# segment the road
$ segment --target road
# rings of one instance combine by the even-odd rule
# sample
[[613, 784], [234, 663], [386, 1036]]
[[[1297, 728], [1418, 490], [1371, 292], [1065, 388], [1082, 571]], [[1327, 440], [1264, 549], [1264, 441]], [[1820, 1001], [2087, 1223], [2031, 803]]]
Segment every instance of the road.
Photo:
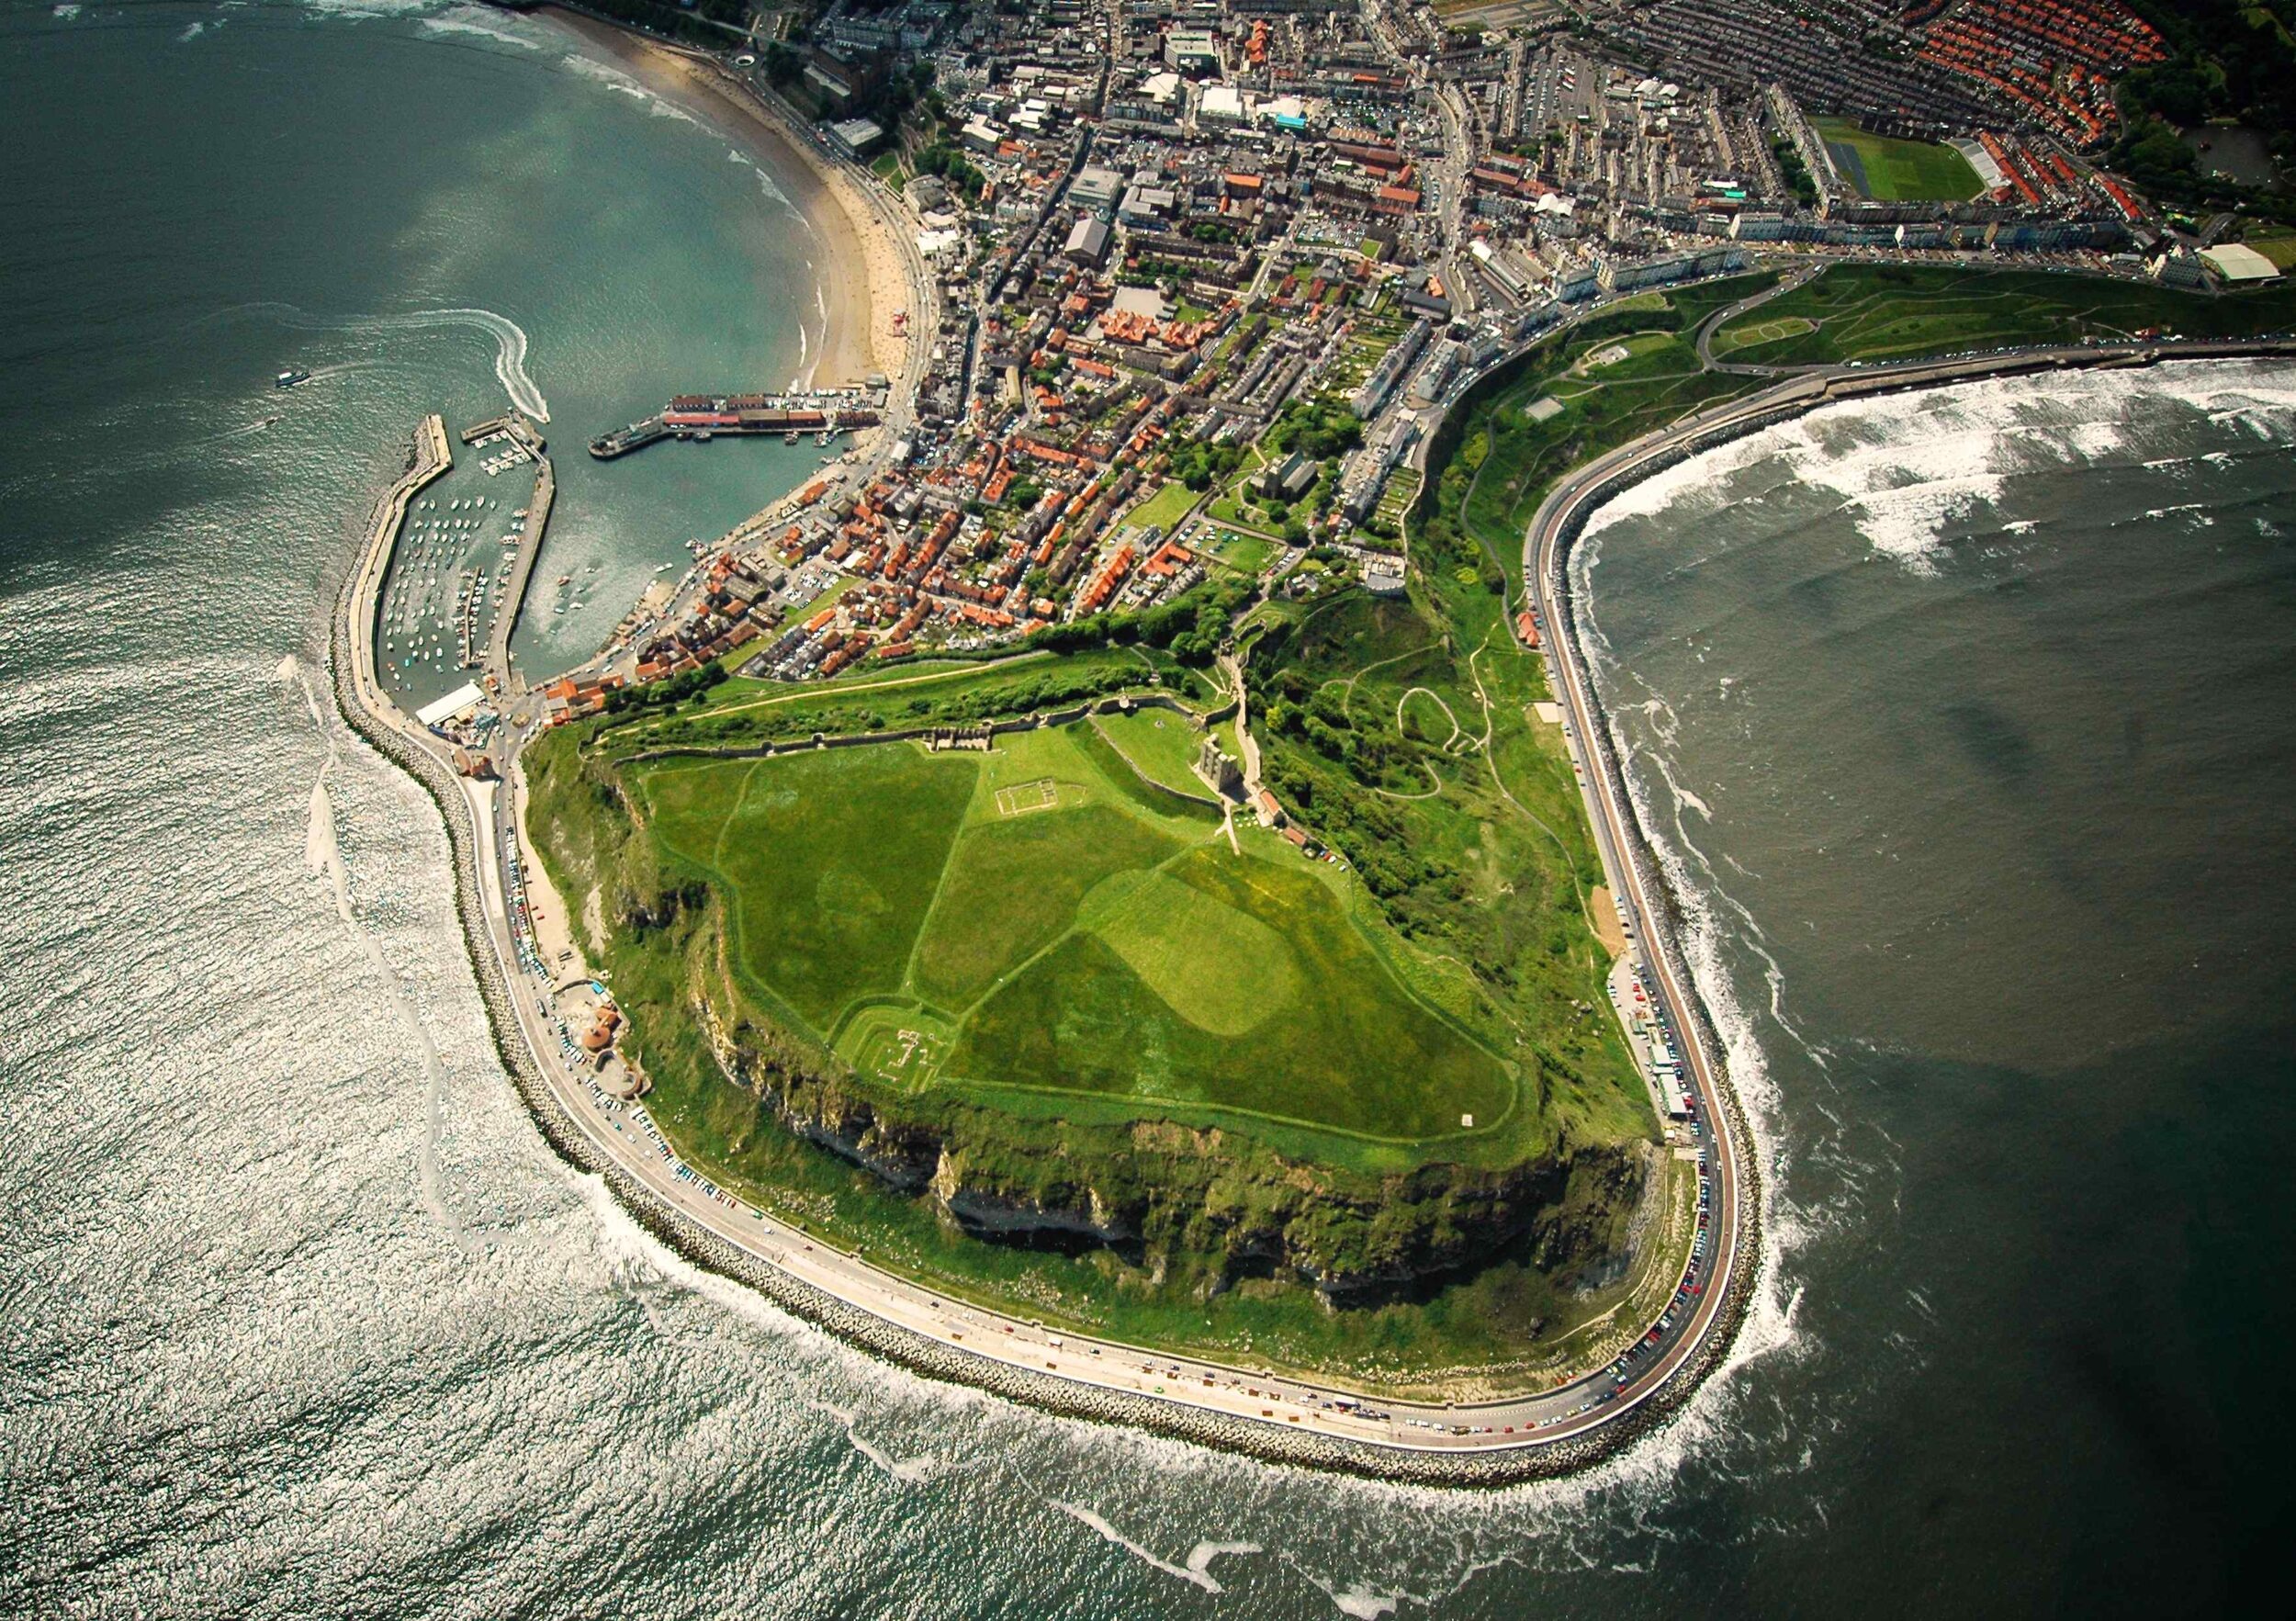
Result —
[[1695, 347], [1700, 365], [1705, 369], [1728, 375], [1749, 376], [1774, 376], [1794, 368], [1724, 362], [1716, 359], [1712, 351], [1712, 339], [1721, 326], [1739, 316], [1808, 284], [1827, 268], [1823, 262], [1795, 267], [1772, 287], [1753, 294], [1713, 313], [1701, 322], [1696, 333]]

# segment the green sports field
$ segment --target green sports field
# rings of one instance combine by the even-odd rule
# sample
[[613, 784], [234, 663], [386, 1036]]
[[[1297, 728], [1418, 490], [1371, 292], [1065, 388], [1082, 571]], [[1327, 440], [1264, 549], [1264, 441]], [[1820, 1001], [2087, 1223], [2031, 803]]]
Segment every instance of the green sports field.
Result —
[[704, 876], [726, 902], [733, 978], [760, 1011], [830, 1046], [865, 1082], [975, 1102], [1053, 1098], [1069, 1118], [1154, 1118], [1260, 1127], [1393, 1147], [1500, 1131], [1517, 1111], [1515, 1071], [1437, 1005], [1472, 1002], [1469, 984], [1412, 985], [1442, 974], [1365, 917], [1351, 876], [1254, 826], [1230, 838], [1185, 770], [1196, 736], [1184, 716], [1153, 710], [1000, 737], [993, 753], [930, 753], [906, 742], [739, 760], [660, 761], [631, 768], [648, 830], [670, 862]]
[[1866, 131], [1848, 119], [1822, 118], [1811, 120], [1840, 174], [1866, 197], [1883, 201], [1966, 201], [1983, 190], [1983, 184], [1968, 162], [1951, 147], [1884, 136]]

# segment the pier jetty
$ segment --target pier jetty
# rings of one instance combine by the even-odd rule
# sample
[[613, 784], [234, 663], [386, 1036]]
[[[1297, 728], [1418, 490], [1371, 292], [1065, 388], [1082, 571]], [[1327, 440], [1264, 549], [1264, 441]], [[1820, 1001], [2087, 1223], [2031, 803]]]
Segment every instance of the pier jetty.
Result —
[[555, 471], [549, 457], [539, 449], [540, 440], [535, 436], [534, 455], [537, 467], [535, 484], [528, 503], [512, 573], [495, 614], [484, 669], [497, 693], [506, 700], [524, 690], [524, 684], [511, 665], [510, 645], [538, 557], [555, 498]]
[[841, 433], [878, 425], [884, 417], [884, 391], [873, 389], [835, 389], [715, 395], [685, 394], [673, 397], [662, 411], [592, 440], [589, 448], [593, 457], [609, 460], [669, 437], [706, 440], [718, 435], [780, 434], [791, 442], [809, 433], [824, 441]]

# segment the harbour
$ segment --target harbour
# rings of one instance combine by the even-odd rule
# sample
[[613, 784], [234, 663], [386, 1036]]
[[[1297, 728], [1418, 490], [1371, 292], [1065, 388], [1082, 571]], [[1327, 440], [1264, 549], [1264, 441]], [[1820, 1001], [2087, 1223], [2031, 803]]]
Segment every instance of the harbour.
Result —
[[[512, 412], [476, 422], [456, 435], [476, 456], [475, 465], [456, 468], [441, 417], [428, 418], [425, 477], [398, 513], [379, 579], [371, 647], [383, 684], [412, 708], [426, 709], [449, 689], [466, 684], [489, 695], [512, 697], [524, 689], [512, 658], [512, 645], [543, 547], [557, 487], [544, 435], [522, 415]], [[517, 497], [488, 492], [488, 481], [530, 470], [534, 479], [520, 506], [508, 506]]]

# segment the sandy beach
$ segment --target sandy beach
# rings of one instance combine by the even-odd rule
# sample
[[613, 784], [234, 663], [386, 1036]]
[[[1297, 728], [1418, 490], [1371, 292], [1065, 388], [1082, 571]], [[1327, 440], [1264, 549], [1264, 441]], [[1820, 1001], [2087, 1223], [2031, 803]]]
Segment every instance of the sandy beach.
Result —
[[554, 6], [542, 14], [610, 55], [649, 90], [737, 138], [816, 231], [823, 248], [816, 260], [826, 327], [810, 365], [812, 382], [824, 386], [860, 382], [874, 373], [898, 380], [903, 371], [908, 339], [893, 325], [897, 314], [914, 316], [901, 252], [885, 220], [850, 173], [816, 150], [804, 132], [791, 129], [784, 117], [706, 59]]

